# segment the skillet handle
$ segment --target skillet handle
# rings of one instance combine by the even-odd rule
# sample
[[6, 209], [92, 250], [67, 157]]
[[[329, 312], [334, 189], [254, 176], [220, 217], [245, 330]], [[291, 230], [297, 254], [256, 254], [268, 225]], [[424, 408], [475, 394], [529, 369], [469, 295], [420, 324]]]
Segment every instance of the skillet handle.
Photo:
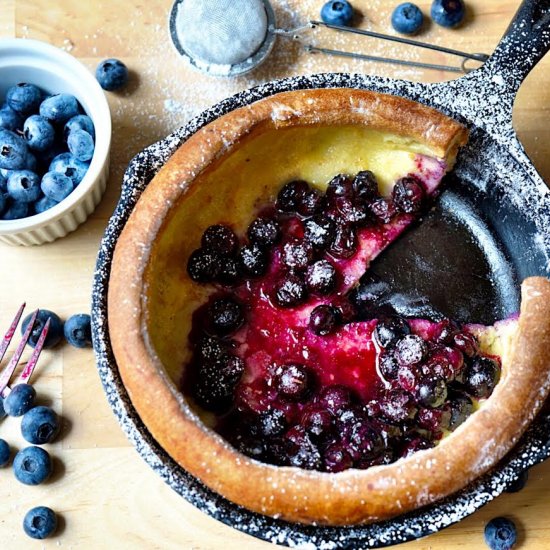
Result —
[[506, 81], [508, 90], [514, 95], [529, 73], [548, 51], [550, 47], [550, 0], [523, 0], [515, 16], [493, 54], [484, 66], [487, 76], [492, 78], [496, 75], [501, 75]]

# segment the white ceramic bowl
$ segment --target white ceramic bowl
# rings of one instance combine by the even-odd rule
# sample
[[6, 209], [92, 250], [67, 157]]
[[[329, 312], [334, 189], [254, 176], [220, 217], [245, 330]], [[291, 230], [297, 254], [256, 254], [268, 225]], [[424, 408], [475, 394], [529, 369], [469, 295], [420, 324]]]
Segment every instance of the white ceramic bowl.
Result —
[[73, 94], [94, 122], [96, 138], [94, 155], [87, 173], [81, 182], [70, 195], [58, 204], [43, 213], [17, 220], [4, 221], [0, 219], [0, 241], [11, 244], [26, 245], [36, 245], [55, 240], [75, 230], [94, 210], [104, 193], [108, 177], [111, 134], [111, 120], [109, 108], [104, 92], [90, 71], [69, 54], [53, 46], [39, 41], [23, 39], [0, 40], [0, 99], [3, 103], [8, 88], [20, 82], [28, 82], [36, 85], [50, 93], [58, 93], [63, 92]]

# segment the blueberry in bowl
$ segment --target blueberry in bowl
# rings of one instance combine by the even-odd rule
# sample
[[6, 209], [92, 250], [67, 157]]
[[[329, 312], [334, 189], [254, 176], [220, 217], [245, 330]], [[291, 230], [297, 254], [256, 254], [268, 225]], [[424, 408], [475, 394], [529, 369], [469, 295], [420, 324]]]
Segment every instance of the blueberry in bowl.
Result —
[[[335, 525], [361, 524], [391, 518], [441, 499], [461, 489], [491, 467], [513, 446], [518, 431], [524, 429], [539, 403], [535, 380], [548, 375], [542, 345], [549, 335], [547, 299], [550, 282], [536, 277], [524, 282], [521, 315], [486, 326], [400, 315], [385, 303], [386, 288], [364, 278], [372, 260], [412, 226], [430, 207], [468, 134], [464, 127], [439, 112], [403, 99], [363, 90], [313, 90], [279, 94], [223, 116], [192, 136], [165, 165], [144, 192], [117, 244], [109, 286], [109, 328], [118, 368], [136, 411], [150, 432], [175, 461], [216, 492], [252, 511], [296, 522]], [[230, 284], [221, 275], [223, 266], [235, 262], [239, 266]], [[163, 407], [151, 407], [151, 395], [163, 395]], [[511, 376], [511, 363], [525, 366]], [[212, 238], [217, 233], [231, 235], [229, 240]]]

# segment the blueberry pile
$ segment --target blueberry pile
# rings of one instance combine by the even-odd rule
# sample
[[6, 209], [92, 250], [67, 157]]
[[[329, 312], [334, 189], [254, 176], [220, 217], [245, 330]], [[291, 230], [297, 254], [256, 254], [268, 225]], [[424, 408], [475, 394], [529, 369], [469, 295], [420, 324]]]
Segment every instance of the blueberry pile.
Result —
[[[300, 179], [283, 185], [274, 204], [263, 209], [247, 229], [244, 243], [229, 226], [221, 224], [208, 227], [202, 236], [201, 247], [190, 255], [186, 269], [194, 282], [214, 284], [218, 290], [195, 314], [190, 337], [194, 352], [182, 388], [203, 408], [218, 414], [218, 431], [244, 454], [267, 463], [333, 472], [388, 463], [434, 445], [448, 432], [454, 430], [473, 412], [476, 400], [489, 398], [500, 376], [500, 360], [480, 354], [475, 336], [451, 320], [431, 321], [403, 318], [387, 302], [388, 286], [368, 273], [350, 290], [343, 283], [345, 269], [351, 265], [362, 241], [375, 243], [396, 222], [420, 214], [429, 203], [422, 181], [411, 175], [396, 181], [390, 198], [381, 197], [374, 173], [365, 170], [353, 176], [339, 174], [329, 182], [324, 194]], [[370, 347], [372, 355], [351, 362], [366, 365], [362, 375], [372, 379], [368, 384], [351, 375], [334, 383], [325, 373], [334, 371], [332, 350], [347, 345], [359, 350]], [[271, 357], [256, 381], [243, 378], [250, 357], [253, 362], [258, 354]], [[303, 315], [309, 315], [307, 326], [293, 324]], [[357, 332], [344, 332], [349, 325]], [[348, 368], [345, 358], [341, 368]]]
[[10, 88], [0, 109], [0, 220], [14, 220], [42, 213], [62, 201], [80, 184], [86, 173], [94, 153], [95, 130], [92, 120], [86, 115], [75, 97], [65, 93], [50, 95], [33, 84], [21, 83]]

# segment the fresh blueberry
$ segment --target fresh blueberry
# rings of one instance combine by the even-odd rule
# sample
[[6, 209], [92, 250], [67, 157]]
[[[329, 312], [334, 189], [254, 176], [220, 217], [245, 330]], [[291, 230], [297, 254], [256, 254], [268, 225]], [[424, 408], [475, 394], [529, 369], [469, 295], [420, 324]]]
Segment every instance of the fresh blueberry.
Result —
[[36, 406], [25, 413], [22, 419], [21, 426], [21, 432], [25, 440], [32, 444], [41, 445], [48, 443], [54, 440], [58, 433], [60, 428], [59, 420], [57, 415], [51, 408], [44, 406]]
[[72, 179], [60, 172], [50, 171], [43, 176], [40, 186], [40, 188], [47, 198], [57, 202], [61, 201], [69, 195], [73, 191], [74, 187]]
[[191, 279], [196, 282], [203, 283], [213, 282], [221, 271], [222, 259], [220, 255], [215, 252], [205, 248], [201, 248], [192, 252], [188, 260], [187, 267], [187, 271]]
[[28, 511], [23, 520], [23, 528], [26, 534], [31, 538], [40, 540], [45, 539], [52, 535], [57, 530], [57, 517], [54, 511], [47, 507], [39, 506]]
[[5, 409], [4, 406], [4, 400], [0, 395], [0, 419], [5, 417], [6, 415]]
[[96, 78], [103, 89], [109, 91], [114, 91], [123, 87], [128, 83], [129, 77], [129, 73], [128, 69], [124, 63], [117, 59], [108, 59], [101, 61], [96, 70]]
[[15, 417], [19, 417], [23, 415], [32, 408], [36, 397], [36, 390], [29, 384], [23, 383], [14, 386], [9, 394], [4, 401], [4, 408], [6, 413], [10, 416]]
[[20, 130], [23, 126], [23, 117], [7, 105], [3, 105], [0, 109], [0, 128], [12, 131]]
[[28, 148], [26, 142], [22, 137], [11, 131], [3, 129], [0, 129], [0, 168], [11, 170], [18, 170], [24, 168], [27, 160]]
[[26, 83], [20, 83], [8, 89], [6, 97], [6, 102], [11, 108], [19, 113], [27, 114], [37, 110], [42, 99], [42, 92], [37, 86]]
[[69, 177], [72, 181], [75, 187], [82, 181], [89, 167], [89, 163], [78, 160], [72, 154], [65, 152], [54, 157], [49, 166], [49, 171], [57, 172]]
[[7, 193], [7, 178], [9, 177], [9, 173], [11, 173], [11, 171], [8, 171], [8, 176], [4, 176], [4, 174], [0, 172], [0, 194], [5, 193]]
[[40, 214], [48, 210], [60, 202], [44, 196], [37, 200], [34, 204], [34, 210], [36, 214]]
[[32, 115], [25, 120], [23, 128], [24, 133], [24, 137], [28, 145], [32, 150], [39, 151], [44, 151], [48, 149], [53, 145], [55, 137], [55, 131], [51, 123], [45, 118], [39, 115]]
[[485, 541], [491, 550], [511, 550], [517, 541], [517, 530], [513, 521], [503, 517], [497, 517], [489, 521], [486, 526], [484, 531]]
[[40, 197], [40, 179], [37, 174], [28, 170], [15, 170], [9, 176], [7, 184], [7, 190], [10, 197], [15, 201], [26, 203], [34, 202]]
[[0, 190], [0, 216], [1, 216], [4, 209], [6, 207], [7, 197], [6, 193], [5, 193]]
[[414, 34], [419, 31], [423, 23], [423, 15], [420, 9], [416, 5], [409, 2], [405, 2], [397, 6], [393, 12], [391, 18], [391, 22], [393, 27], [397, 32], [405, 34]]
[[463, 21], [466, 10], [465, 5], [463, 0], [434, 0], [431, 7], [431, 16], [434, 22], [444, 27], [452, 28], [459, 25]]
[[507, 486], [506, 491], [508, 493], [515, 493], [521, 491], [525, 486], [528, 480], [529, 474], [529, 470], [525, 468], [518, 476], [518, 477]]
[[350, 24], [353, 17], [353, 9], [350, 3], [345, 0], [331, 0], [324, 4], [321, 10], [321, 17], [323, 21], [328, 24], [346, 26]]
[[13, 201], [9, 203], [2, 216], [3, 220], [7, 221], [19, 219], [27, 217], [29, 209], [28, 203], [16, 201]]
[[92, 347], [91, 324], [91, 319], [89, 314], [75, 314], [67, 319], [64, 325], [64, 336], [68, 343], [73, 346], [79, 348]]
[[76, 98], [72, 95], [65, 93], [60, 93], [47, 98], [40, 105], [39, 114], [55, 124], [64, 124], [73, 117], [79, 114], [79, 104]]
[[94, 125], [92, 120], [89, 116], [80, 114], [73, 117], [67, 121], [64, 127], [63, 135], [66, 142], [70, 133], [76, 130], [83, 130], [87, 132], [95, 139], [95, 130]]
[[11, 455], [11, 450], [8, 443], [4, 440], [0, 438], [0, 467], [5, 467], [8, 463], [10, 459]]
[[27, 156], [25, 164], [25, 170], [28, 170], [35, 173], [38, 173], [38, 161], [37, 157], [33, 153], [29, 151], [27, 155]]
[[69, 150], [76, 159], [83, 162], [89, 161], [92, 159], [94, 152], [94, 141], [91, 135], [86, 130], [74, 130], [69, 134], [67, 142]]
[[238, 240], [234, 232], [230, 227], [220, 224], [209, 226], [202, 235], [201, 244], [203, 248], [208, 249], [222, 255], [232, 256], [236, 251], [238, 244]]
[[[50, 326], [44, 345], [45, 348], [52, 348], [60, 342], [63, 336], [63, 323], [57, 314], [47, 309], [41, 309], [39, 311], [30, 336], [28, 342], [31, 347], [35, 348], [41, 332], [49, 317], [50, 320]], [[22, 334], [24, 333], [33, 314], [29, 314], [23, 321], [21, 327]]]
[[52, 469], [52, 465], [50, 456], [43, 448], [32, 446], [23, 449], [16, 454], [13, 463], [13, 468], [16, 479], [22, 483], [28, 485], [37, 485], [45, 481], [51, 475]]

